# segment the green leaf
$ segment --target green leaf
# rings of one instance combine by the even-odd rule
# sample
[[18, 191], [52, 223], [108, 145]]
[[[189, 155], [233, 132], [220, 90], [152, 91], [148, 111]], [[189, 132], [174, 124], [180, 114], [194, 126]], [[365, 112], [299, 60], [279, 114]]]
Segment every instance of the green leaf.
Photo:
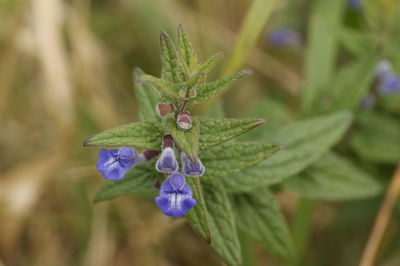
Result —
[[171, 134], [179, 148], [183, 151], [194, 161], [197, 157], [199, 148], [199, 140], [200, 134], [199, 123], [196, 119], [192, 119], [192, 128], [185, 131], [177, 127], [175, 119], [170, 118], [166, 122], [166, 131]]
[[138, 83], [137, 81], [140, 77], [144, 75], [144, 72], [139, 68], [135, 68], [133, 74], [133, 78], [135, 87], [136, 97], [138, 103], [139, 115], [139, 120], [152, 120], [159, 121], [160, 119], [155, 110], [157, 104], [160, 98], [160, 94], [157, 90], [152, 84], [146, 83]]
[[362, 158], [369, 161], [392, 163], [397, 163], [400, 159], [400, 119], [394, 116], [390, 116], [389, 114], [373, 112], [361, 112], [357, 118], [356, 123], [356, 129], [353, 133], [350, 139], [350, 147]]
[[285, 187], [286, 187], [295, 191], [304, 197], [331, 200], [349, 200], [365, 198], [379, 195], [383, 189], [382, 184], [365, 172], [352, 165], [352, 163], [336, 154], [332, 153], [328, 153], [314, 164], [296, 176], [286, 180]]
[[161, 92], [179, 99], [187, 99], [179, 95], [179, 90], [180, 92], [181, 87], [167, 80], [154, 77], [155, 76], [148, 75], [144, 75], [142, 76], [141, 76], [139, 81], [142, 82], [147, 82], [153, 85]]
[[193, 73], [193, 72], [196, 68], [198, 64], [197, 54], [193, 48], [191, 43], [186, 33], [184, 32], [182, 23], [180, 24], [178, 28], [178, 38], [179, 50], [181, 54], [181, 55], [185, 62], [189, 70], [189, 73]]
[[374, 40], [368, 36], [365, 32], [348, 27], [343, 26], [338, 29], [334, 31], [334, 33], [339, 42], [347, 51], [356, 56], [364, 56], [370, 52], [374, 52], [375, 48]]
[[204, 194], [206, 204], [209, 215], [209, 223], [211, 231], [211, 246], [222, 259], [229, 265], [235, 266], [242, 264], [241, 248], [237, 233], [234, 214], [227, 195], [223, 187], [218, 180], [212, 183], [203, 184]]
[[252, 129], [261, 125], [267, 122], [263, 119], [258, 118], [248, 119], [225, 119], [211, 118], [197, 117], [192, 120], [199, 121], [200, 125], [200, 130], [201, 134], [200, 139], [200, 149], [206, 149], [209, 147], [214, 146], [227, 141], [235, 137], [245, 133]]
[[107, 182], [96, 194], [94, 199], [94, 203], [98, 202], [112, 199], [120, 196], [127, 195], [136, 195], [148, 197], [153, 197], [157, 195], [158, 191], [154, 185], [158, 178], [162, 178], [162, 174], [155, 171], [154, 166], [155, 163], [154, 160], [147, 162], [137, 165], [126, 173], [124, 179], [112, 181]]
[[364, 97], [369, 90], [374, 76], [376, 66], [379, 58], [373, 54], [369, 54], [362, 58], [341, 68], [333, 83], [333, 95], [330, 96], [331, 100], [329, 111], [349, 110], [358, 107]]
[[251, 72], [250, 70], [243, 70], [234, 74], [228, 75], [221, 78], [215, 81], [203, 84], [201, 84], [196, 87], [197, 95], [194, 99], [190, 100], [192, 104], [199, 104], [205, 102], [210, 99], [222, 93], [231, 86], [234, 82], [243, 77], [252, 73]]
[[203, 182], [209, 182], [221, 177], [236, 173], [255, 165], [276, 153], [282, 148], [278, 145], [260, 142], [230, 142], [207, 149], [200, 152], [199, 156], [206, 169], [205, 175], [201, 178]]
[[207, 210], [203, 196], [201, 185], [199, 177], [189, 177], [185, 180], [190, 186], [193, 192], [193, 198], [196, 198], [197, 203], [194, 208], [188, 211], [186, 215], [185, 215], [195, 232], [199, 234], [207, 243], [211, 243], [211, 236], [209, 224], [208, 219], [208, 215]]
[[268, 20], [273, 12], [279, 1], [275, 0], [253, 0], [251, 5], [245, 16], [241, 25], [240, 31], [236, 40], [234, 50], [229, 62], [226, 68], [225, 73], [230, 73], [237, 70], [245, 61], [251, 52], [256, 47], [257, 41], [259, 37], [262, 33]]
[[238, 194], [233, 197], [233, 203], [237, 225], [240, 231], [249, 236], [250, 238], [259, 243], [267, 250], [285, 261], [289, 261], [293, 254], [293, 246], [291, 236], [285, 220], [277, 203], [268, 188], [264, 188], [247, 194]]
[[272, 141], [279, 143], [284, 145], [284, 149], [271, 158], [263, 161], [257, 165], [253, 167], [236, 174], [222, 178], [224, 186], [229, 192], [243, 192], [250, 191], [259, 187], [279, 183], [291, 176], [298, 173], [316, 161], [321, 155], [329, 150], [340, 138], [344, 133], [350, 124], [352, 116], [350, 112], [340, 112], [296, 122], [277, 131]]
[[132, 123], [118, 127], [106, 130], [88, 139], [84, 142], [84, 146], [131, 146], [139, 148], [160, 150], [161, 146], [161, 140], [164, 133], [164, 129], [156, 122], [150, 121], [144, 121], [140, 122]]
[[302, 109], [303, 113], [310, 113], [320, 102], [320, 98], [324, 94], [329, 83], [332, 80], [335, 69], [335, 62], [338, 50], [337, 40], [332, 31], [340, 27], [341, 21], [344, 13], [345, 1], [332, 1], [318, 0], [314, 6], [312, 13], [308, 31], [308, 46], [304, 69], [305, 69], [305, 88], [302, 94]]
[[202, 64], [199, 66], [198, 71], [200, 73], [208, 73], [217, 65], [219, 61], [223, 58], [224, 54], [223, 52], [218, 52], [209, 58]]
[[160, 34], [161, 61], [161, 78], [169, 81], [175, 83], [181, 83], [186, 80], [185, 71], [181, 64], [181, 61], [178, 53], [173, 43], [165, 31], [161, 31]]
[[294, 120], [294, 116], [288, 108], [288, 107], [281, 102], [268, 97], [260, 100], [254, 104], [250, 110], [246, 113], [245, 117], [264, 117], [268, 119], [268, 125], [265, 127], [259, 127], [255, 129], [240, 137], [240, 139], [247, 140], [268, 140], [274, 136], [276, 130], [278, 130], [283, 126], [289, 122]]

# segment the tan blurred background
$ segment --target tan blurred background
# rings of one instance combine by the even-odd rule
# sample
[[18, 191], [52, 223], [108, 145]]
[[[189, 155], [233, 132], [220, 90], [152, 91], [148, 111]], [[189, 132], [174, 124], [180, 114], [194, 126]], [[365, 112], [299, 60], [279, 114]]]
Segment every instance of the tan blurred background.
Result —
[[[126, 197], [93, 206], [91, 200], [95, 192], [104, 182], [95, 169], [97, 149], [82, 148], [83, 139], [101, 130], [137, 119], [135, 97], [131, 77], [132, 67], [137, 66], [152, 74], [159, 75], [158, 31], [163, 29], [172, 34], [179, 23], [184, 24], [202, 58], [220, 50], [227, 52], [227, 58], [234, 45], [234, 39], [250, 1], [110, 0], [0, 0], [0, 265], [58, 266], [69, 265], [101, 266], [120, 265], [220, 265], [219, 261], [208, 246], [197, 237], [183, 220], [174, 220], [163, 216], [152, 202], [134, 197]], [[271, 79], [282, 83], [289, 92], [295, 94], [300, 82], [295, 74], [273, 61], [267, 65], [263, 59], [251, 60], [251, 66]], [[249, 78], [249, 88], [257, 96], [263, 88]], [[251, 99], [238, 97], [243, 103]], [[264, 60], [267, 55], [257, 50]], [[290, 78], [279, 80], [278, 75]]]

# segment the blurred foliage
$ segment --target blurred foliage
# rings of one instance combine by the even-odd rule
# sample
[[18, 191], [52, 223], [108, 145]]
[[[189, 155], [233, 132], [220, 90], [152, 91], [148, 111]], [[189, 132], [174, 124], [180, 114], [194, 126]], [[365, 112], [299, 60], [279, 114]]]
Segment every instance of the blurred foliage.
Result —
[[[400, 93], [388, 95], [377, 94], [374, 72], [377, 62], [384, 58], [391, 62], [396, 73], [400, 73], [400, 3], [395, 0], [362, 0], [361, 10], [351, 9], [346, 0], [229, 1], [139, 0], [0, 0], [0, 209], [0, 265], [89, 265], [221, 265], [220, 260], [203, 240], [194, 234], [184, 220], [164, 218], [152, 201], [133, 196], [126, 196], [106, 203], [92, 204], [96, 190], [104, 183], [95, 169], [97, 149], [83, 149], [81, 143], [86, 137], [104, 129], [138, 120], [137, 105], [132, 82], [132, 68], [139, 65], [146, 73], [159, 76], [158, 32], [163, 29], [176, 38], [174, 30], [178, 24], [184, 24], [202, 60], [220, 50], [224, 51], [226, 58], [218, 68], [220, 74], [245, 66], [254, 70], [254, 74], [237, 85], [220, 99], [226, 117], [264, 117], [270, 123], [245, 137], [249, 140], [275, 141], [288, 147], [272, 166], [266, 160], [257, 176], [270, 188], [260, 187], [252, 197], [241, 192], [232, 197], [232, 203], [244, 209], [249, 202], [257, 202], [256, 209], [245, 209], [257, 218], [239, 217], [238, 230], [245, 265], [282, 265], [275, 256], [287, 248], [271, 248], [271, 242], [292, 237], [295, 245], [295, 253], [289, 263], [295, 265], [354, 265], [358, 264], [386, 187], [400, 158]], [[400, 210], [398, 201], [378, 254], [379, 265], [400, 265], [400, 260]], [[282, 26], [294, 28], [301, 36], [297, 47], [276, 47], [268, 44], [268, 32]], [[276, 236], [270, 237], [265, 229], [283, 225], [268, 218], [278, 207], [282, 209], [291, 231], [279, 230]], [[278, 176], [271, 167], [283, 162], [292, 162], [276, 182], [266, 178]], [[372, 92], [376, 97], [375, 105], [367, 110], [361, 106], [363, 98]], [[220, 179], [228, 190], [236, 190], [227, 184], [240, 180], [240, 176]], [[200, 114], [210, 106], [213, 114], [221, 113], [218, 106], [206, 105], [196, 109]], [[307, 121], [318, 119], [317, 128], [307, 125]], [[260, 195], [278, 203], [265, 204]], [[249, 231], [249, 227], [261, 230], [262, 235]], [[328, 139], [323, 137], [324, 127], [331, 134]], [[345, 110], [342, 116], [332, 113]]]

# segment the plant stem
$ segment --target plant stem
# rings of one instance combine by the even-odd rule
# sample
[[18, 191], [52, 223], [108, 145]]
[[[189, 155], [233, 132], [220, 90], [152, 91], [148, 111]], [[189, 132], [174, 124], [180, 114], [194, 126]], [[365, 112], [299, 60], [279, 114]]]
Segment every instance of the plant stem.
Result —
[[306, 245], [308, 241], [311, 229], [312, 220], [316, 202], [312, 199], [306, 198], [300, 198], [296, 211], [292, 227], [292, 231], [294, 244], [294, 251], [295, 253], [291, 262], [290, 265], [294, 266], [299, 265], [303, 255]]
[[371, 233], [365, 248], [360, 262], [360, 266], [370, 266], [374, 265], [379, 247], [381, 242], [387, 226], [389, 222], [392, 211], [395, 205], [397, 199], [400, 193], [400, 163], [399, 163], [392, 178], [392, 180], [387, 191], [384, 201], [382, 204], [377, 216]]

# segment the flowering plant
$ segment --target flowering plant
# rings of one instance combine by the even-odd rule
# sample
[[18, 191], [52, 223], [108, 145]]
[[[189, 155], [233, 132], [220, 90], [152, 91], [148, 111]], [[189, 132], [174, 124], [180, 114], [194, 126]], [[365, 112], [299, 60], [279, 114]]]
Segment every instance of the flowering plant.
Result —
[[[209, 243], [216, 242], [213, 245], [222, 258], [228, 261], [238, 260], [238, 255], [226, 253], [218, 238], [229, 236], [232, 240], [231, 246], [238, 243], [233, 215], [226, 191], [221, 181], [223, 177], [235, 174], [252, 167], [281, 150], [281, 145], [261, 142], [226, 142], [265, 123], [265, 119], [232, 119], [191, 116], [191, 106], [201, 104], [222, 93], [233, 85], [235, 81], [251, 73], [249, 70], [243, 70], [211, 82], [207, 82], [207, 74], [222, 59], [223, 53], [217, 53], [203, 63], [199, 63], [197, 56], [181, 25], [178, 30], [178, 43], [177, 48], [165, 32], [160, 32], [161, 60], [161, 78], [144, 74], [138, 67], [134, 71], [134, 77], [139, 104], [139, 115], [142, 121], [125, 125], [104, 131], [86, 140], [84, 146], [115, 146], [121, 148], [100, 150], [97, 168], [104, 178], [111, 180], [96, 195], [95, 202], [107, 200], [127, 194], [150, 196], [158, 194], [155, 198], [155, 203], [165, 215], [176, 217], [186, 216], [195, 231]], [[221, 223], [229, 223], [220, 233]], [[217, 218], [222, 215], [222, 221]], [[177, 157], [181, 159], [179, 164]]]
[[[249, 70], [243, 70], [212, 81], [207, 80], [208, 73], [222, 59], [222, 53], [217, 53], [201, 64], [187, 36], [181, 25], [178, 30], [178, 41], [176, 46], [164, 31], [160, 35], [161, 57], [161, 78], [151, 76], [136, 68], [133, 73], [139, 109], [139, 121], [104, 131], [86, 140], [84, 146], [107, 146], [113, 149], [100, 149], [97, 168], [104, 178], [111, 180], [98, 191], [93, 201], [98, 202], [125, 195], [136, 195], [153, 198], [156, 206], [166, 215], [173, 217], [185, 217], [192, 227], [215, 251], [228, 265], [240, 265], [242, 261], [240, 235], [244, 235], [261, 244], [273, 254], [285, 261], [292, 261], [295, 253], [291, 236], [285, 220], [271, 192], [276, 184], [296, 191], [307, 197], [334, 199], [361, 198], [381, 193], [381, 185], [368, 175], [361, 173], [339, 155], [328, 151], [343, 135], [351, 123], [352, 117], [346, 105], [356, 105], [358, 100], [343, 103], [340, 91], [333, 99], [346, 107], [322, 111], [323, 115], [295, 122], [286, 127], [274, 125], [269, 131], [251, 131], [267, 122], [262, 118], [227, 119], [219, 112], [210, 112], [210, 117], [192, 116], [194, 105], [203, 104], [224, 92], [239, 79], [251, 73]], [[332, 179], [325, 178], [331, 176], [332, 169], [342, 169], [338, 175], [334, 170], [335, 182], [358, 185], [349, 190], [332, 188]], [[305, 107], [312, 107], [312, 97], [305, 97]], [[270, 142], [254, 141], [268, 138]], [[231, 140], [240, 135], [240, 140]]]

